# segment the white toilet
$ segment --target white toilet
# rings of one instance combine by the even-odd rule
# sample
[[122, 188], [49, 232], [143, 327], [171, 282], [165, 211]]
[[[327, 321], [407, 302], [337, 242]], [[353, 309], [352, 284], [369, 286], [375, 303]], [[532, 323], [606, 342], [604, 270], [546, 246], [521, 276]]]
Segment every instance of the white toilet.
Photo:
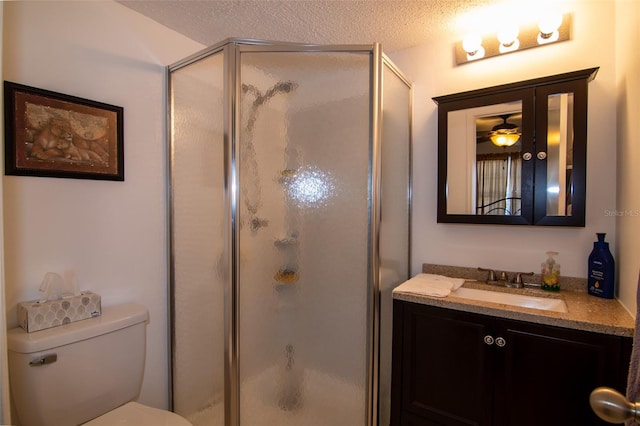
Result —
[[8, 331], [9, 364], [11, 393], [18, 418], [17, 423], [22, 426], [50, 425], [55, 426], [76, 426], [82, 424], [94, 426], [132, 425], [139, 426], [189, 426], [189, 422], [175, 413], [146, 406], [132, 401], [138, 397], [143, 377], [145, 358], [147, 309], [138, 303], [103, 308], [101, 316], [43, 330], [29, 333], [18, 327]]

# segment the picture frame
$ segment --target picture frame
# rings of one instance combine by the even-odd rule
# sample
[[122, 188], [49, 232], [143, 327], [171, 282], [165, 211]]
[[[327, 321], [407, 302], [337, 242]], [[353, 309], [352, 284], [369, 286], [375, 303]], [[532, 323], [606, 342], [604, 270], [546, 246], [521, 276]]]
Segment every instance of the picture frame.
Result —
[[11, 82], [4, 81], [5, 130], [5, 175], [69, 178], [124, 181], [123, 118], [123, 107], [116, 106]]

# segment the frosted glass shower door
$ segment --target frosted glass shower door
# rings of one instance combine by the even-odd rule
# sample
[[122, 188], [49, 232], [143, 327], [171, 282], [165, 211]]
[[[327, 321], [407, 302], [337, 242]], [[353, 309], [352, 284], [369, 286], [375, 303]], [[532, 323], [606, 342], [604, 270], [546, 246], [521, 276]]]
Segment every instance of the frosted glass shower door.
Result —
[[196, 426], [224, 426], [224, 289], [229, 261], [225, 243], [229, 232], [225, 222], [225, 207], [228, 199], [225, 195], [223, 109], [224, 89], [222, 52], [171, 72], [171, 102], [172, 156], [171, 173], [172, 195], [172, 237], [173, 362], [172, 369], [174, 410], [188, 419]]
[[370, 53], [316, 51], [300, 52], [269, 52], [254, 48], [241, 51], [239, 70], [240, 89], [237, 149], [240, 191], [238, 195], [239, 229], [239, 344], [240, 422], [241, 426], [357, 426], [366, 424], [369, 371], [369, 329], [371, 249], [370, 215]]
[[385, 61], [383, 65], [381, 159], [381, 210], [379, 251], [380, 255], [380, 333], [379, 398], [379, 425], [388, 425], [390, 421], [392, 331], [392, 290], [410, 277], [410, 206], [411, 184], [410, 180], [412, 100], [411, 84], [389, 63]]

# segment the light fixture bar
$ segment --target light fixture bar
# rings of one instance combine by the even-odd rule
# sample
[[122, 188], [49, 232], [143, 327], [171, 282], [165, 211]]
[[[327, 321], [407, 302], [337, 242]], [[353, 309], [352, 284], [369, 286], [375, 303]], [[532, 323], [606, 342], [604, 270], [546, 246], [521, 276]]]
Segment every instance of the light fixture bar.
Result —
[[[484, 54], [468, 54], [463, 47], [464, 40], [455, 43], [454, 50], [455, 54], [456, 64], [459, 65], [504, 54], [555, 43], [571, 39], [572, 15], [569, 13], [562, 15], [562, 21], [556, 32], [542, 33], [538, 22], [520, 27], [516, 40], [508, 46], [503, 46], [498, 39], [499, 30], [492, 34], [479, 36], [475, 35], [476, 39], [480, 38], [481, 42], [477, 49]], [[517, 48], [513, 47], [517, 42]]]

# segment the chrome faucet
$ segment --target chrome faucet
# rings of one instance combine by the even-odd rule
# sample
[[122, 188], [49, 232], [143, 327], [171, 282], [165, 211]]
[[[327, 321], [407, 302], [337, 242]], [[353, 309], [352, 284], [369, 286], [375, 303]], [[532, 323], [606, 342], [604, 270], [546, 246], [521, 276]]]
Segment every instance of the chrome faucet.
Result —
[[534, 273], [532, 272], [525, 273], [519, 272], [514, 275], [512, 280], [509, 279], [507, 272], [503, 271], [498, 274], [493, 270], [478, 267], [477, 270], [488, 272], [488, 275], [486, 280], [487, 284], [496, 285], [511, 288], [524, 288], [524, 283], [522, 277], [525, 276], [534, 275]]
[[518, 288], [522, 288], [524, 287], [524, 283], [522, 279], [522, 276], [531, 276], [535, 274], [533, 272], [525, 273], [520, 272], [518, 273], [517, 273], [513, 280], [513, 281], [509, 287]]
[[480, 271], [488, 272], [488, 276], [486, 280], [487, 284], [497, 284], [496, 272], [494, 270], [478, 267], [477, 269]]

